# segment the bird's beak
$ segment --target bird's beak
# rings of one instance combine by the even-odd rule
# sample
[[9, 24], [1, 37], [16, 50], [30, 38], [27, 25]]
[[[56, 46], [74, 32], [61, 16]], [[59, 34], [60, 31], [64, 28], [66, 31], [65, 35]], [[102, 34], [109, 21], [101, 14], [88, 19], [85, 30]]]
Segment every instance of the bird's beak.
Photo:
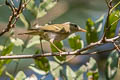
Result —
[[81, 28], [82, 27], [78, 27], [79, 31], [84, 32], [88, 32], [86, 30]]

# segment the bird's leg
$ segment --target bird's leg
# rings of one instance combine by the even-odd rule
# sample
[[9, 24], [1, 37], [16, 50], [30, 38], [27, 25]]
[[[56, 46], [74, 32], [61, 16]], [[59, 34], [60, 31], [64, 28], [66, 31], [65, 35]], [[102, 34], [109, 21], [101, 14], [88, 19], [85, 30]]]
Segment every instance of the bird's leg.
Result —
[[40, 36], [40, 45], [42, 53], [44, 54], [44, 52], [42, 42], [42, 38]]

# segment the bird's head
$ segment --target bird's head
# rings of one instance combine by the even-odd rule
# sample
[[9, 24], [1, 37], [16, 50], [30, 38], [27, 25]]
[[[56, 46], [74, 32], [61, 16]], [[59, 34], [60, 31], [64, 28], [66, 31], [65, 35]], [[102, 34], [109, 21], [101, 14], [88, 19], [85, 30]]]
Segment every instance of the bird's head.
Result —
[[86, 32], [86, 30], [81, 28], [80, 26], [70, 22], [66, 22], [65, 24], [68, 24], [70, 26], [70, 30], [72, 33], [77, 32]]

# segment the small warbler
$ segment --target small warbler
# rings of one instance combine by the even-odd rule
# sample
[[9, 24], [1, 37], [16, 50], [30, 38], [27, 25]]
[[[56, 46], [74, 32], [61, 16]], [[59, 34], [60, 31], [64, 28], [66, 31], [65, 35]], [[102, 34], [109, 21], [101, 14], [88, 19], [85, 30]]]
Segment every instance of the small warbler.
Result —
[[42, 26], [38, 26], [40, 27], [36, 29], [29, 29], [29, 31], [25, 33], [20, 33], [20, 35], [26, 34], [31, 35], [39, 35], [41, 38], [42, 39], [49, 41], [59, 52], [62, 52], [59, 48], [58, 49], [54, 43], [55, 42], [60, 42], [60, 41], [65, 39], [71, 34], [77, 32], [86, 32], [86, 30], [81, 28], [81, 27], [77, 25], [70, 22], [65, 22], [67, 23], [59, 24], [55, 24]]

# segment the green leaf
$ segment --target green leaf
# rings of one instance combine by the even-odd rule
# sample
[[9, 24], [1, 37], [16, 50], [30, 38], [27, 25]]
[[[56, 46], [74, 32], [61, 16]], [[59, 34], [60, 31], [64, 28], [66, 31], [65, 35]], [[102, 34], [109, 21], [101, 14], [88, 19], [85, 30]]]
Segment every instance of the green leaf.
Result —
[[52, 0], [47, 0], [43, 1], [42, 3], [40, 3], [38, 11], [37, 18], [43, 17], [43, 16], [47, 14], [47, 12], [46, 11], [52, 8], [56, 3], [56, 1]]
[[86, 23], [86, 31], [87, 29], [86, 37], [87, 43], [90, 44], [90, 43], [98, 41], [97, 28], [96, 30], [95, 23], [89, 18]]
[[97, 65], [95, 59], [91, 57], [88, 63], [87, 64], [88, 69], [93, 70], [91, 71], [96, 71], [97, 67]]
[[56, 3], [56, 1], [52, 0], [44, 0], [41, 2], [40, 3], [38, 7], [35, 0], [31, 0], [27, 6], [27, 9], [32, 13], [34, 17], [39, 18], [40, 18], [47, 14], [46, 10], [48, 10], [52, 8]]
[[27, 5], [26, 7], [31, 13], [34, 17], [36, 17], [38, 13], [38, 9], [35, 3], [35, 0], [30, 0], [30, 1]]
[[100, 36], [100, 34], [104, 34], [101, 32], [104, 30], [103, 25], [104, 22], [103, 22], [105, 18], [105, 15], [102, 15], [102, 16], [98, 18], [95, 22], [95, 26], [97, 27], [97, 33], [99, 33], [98, 36]]
[[88, 79], [93, 80], [98, 80], [99, 76], [98, 72], [94, 71], [88, 71], [87, 73]]
[[38, 59], [35, 59], [35, 64], [37, 67], [38, 68], [46, 72], [50, 69], [50, 67], [48, 59], [44, 57], [42, 57]]
[[[63, 47], [63, 43], [61, 42], [55, 42], [54, 45], [55, 43], [56, 47], [60, 49], [61, 51]], [[52, 53], [53, 52], [59, 52], [51, 43], [50, 47], [51, 46]]]
[[11, 42], [14, 43], [15, 46], [22, 46], [24, 44], [23, 40], [22, 40], [18, 38], [10, 38]]
[[[66, 56], [55, 56], [54, 59], [59, 62], [64, 61], [66, 60]], [[61, 48], [63, 48], [63, 43], [61, 42], [58, 42], [54, 43], [56, 46], [58, 48], [63, 51], [65, 51]], [[50, 47], [51, 46], [52, 53], [53, 52], [59, 52], [51, 43]]]
[[23, 15], [23, 13], [20, 14], [20, 19], [23, 23], [25, 26], [25, 27], [29, 28], [31, 25], [29, 21], [30, 20], [26, 20], [28, 19]]
[[23, 71], [19, 71], [16, 76], [15, 79], [16, 80], [25, 80], [26, 76], [24, 72]]
[[39, 44], [40, 46], [40, 37], [38, 36], [33, 36], [29, 41], [27, 45], [27, 48], [29, 48], [36, 44]]
[[9, 54], [12, 50], [14, 46], [13, 42], [12, 44], [11, 42], [6, 48], [5, 47], [1, 53], [1, 55], [4, 55], [2, 56]]
[[11, 79], [9, 80], [14, 80], [14, 76], [7, 72], [4, 73]]
[[[3, 72], [6, 68], [6, 66], [0, 65], [0, 77], [3, 73]], [[1, 65], [1, 60], [0, 63]]]
[[[105, 27], [106, 28], [106, 27], [110, 27], [111, 26], [110, 30], [109, 29], [106, 36], [107, 38], [111, 38], [115, 36], [116, 27], [117, 27], [118, 22], [115, 23], [114, 22], [120, 18], [120, 11], [115, 11], [112, 13], [110, 14], [110, 16], [109, 16], [109, 22], [108, 22], [109, 23], [108, 26]], [[112, 27], [111, 24], [113, 24]], [[114, 23], [114, 24], [113, 23]]]
[[[2, 52], [0, 54], [3, 56], [8, 55], [13, 49], [14, 44], [12, 43], [11, 43], [5, 48], [3, 48]], [[6, 68], [6, 64], [10, 63], [12, 61], [9, 59], [7, 60], [0, 60], [0, 76]]]
[[26, 78], [25, 80], [38, 80], [37, 75], [33, 74], [32, 75]]
[[45, 75], [46, 73], [46, 72], [37, 68], [33, 66], [29, 66], [30, 69], [37, 73], [41, 75]]
[[84, 80], [84, 78], [83, 74], [87, 71], [87, 67], [84, 65], [82, 65], [76, 72], [76, 79], [79, 80]]
[[76, 76], [75, 72], [68, 66], [66, 68], [66, 72], [67, 80], [74, 80]]
[[62, 63], [64, 63], [62, 62], [66, 60], [66, 56], [54, 56], [54, 58], [57, 62]]
[[52, 0], [46, 0], [46, 2], [45, 0], [43, 4], [41, 4], [41, 8], [45, 9], [44, 8], [47, 10], [51, 9], [56, 3], [56, 1]]
[[74, 50], [82, 48], [82, 42], [80, 38], [80, 36], [73, 36], [68, 39], [70, 47]]
[[50, 65], [50, 69], [51, 73], [55, 79], [57, 76], [57, 78], [60, 77], [60, 70], [64, 69], [63, 68], [63, 67], [54, 61], [49, 61]]
[[88, 63], [87, 64], [87, 68], [88, 70], [87, 75], [89, 79], [98, 80], [99, 76], [97, 65], [95, 59], [91, 57]]
[[120, 5], [120, 0], [117, 4], [112, 7], [112, 9], [110, 9], [110, 13], [116, 8]]
[[106, 78], [109, 80], [114, 80], [114, 78], [117, 72], [118, 64], [119, 54], [115, 51], [113, 51], [109, 56], [107, 61], [106, 68]]

